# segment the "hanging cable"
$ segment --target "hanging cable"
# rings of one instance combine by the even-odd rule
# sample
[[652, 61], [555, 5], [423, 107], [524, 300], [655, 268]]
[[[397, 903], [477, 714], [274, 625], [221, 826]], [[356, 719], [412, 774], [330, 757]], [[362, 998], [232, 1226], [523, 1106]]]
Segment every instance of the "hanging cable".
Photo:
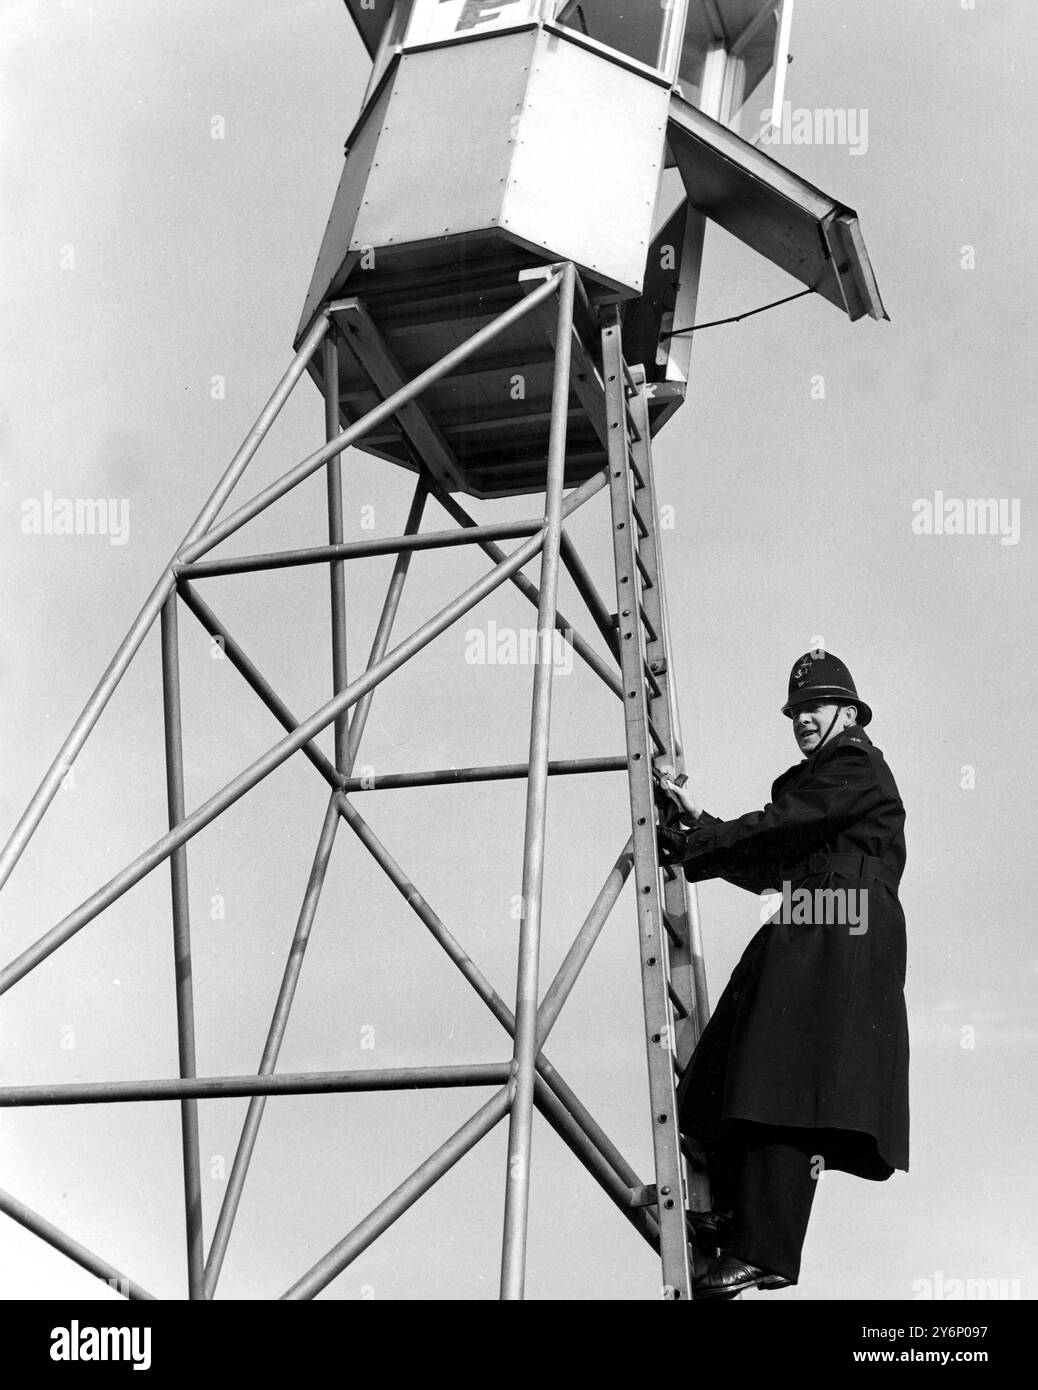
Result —
[[694, 333], [703, 329], [741, 321], [770, 309], [793, 301], [814, 292], [812, 288], [808, 288], [794, 294], [757, 308], [737, 315], [660, 334], [661, 340], [677, 336]]

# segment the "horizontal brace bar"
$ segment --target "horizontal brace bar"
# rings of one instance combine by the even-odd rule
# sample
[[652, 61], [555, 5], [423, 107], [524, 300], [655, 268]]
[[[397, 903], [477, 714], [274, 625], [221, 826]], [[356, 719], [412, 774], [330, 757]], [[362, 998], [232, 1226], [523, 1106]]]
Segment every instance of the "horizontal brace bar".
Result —
[[444, 548], [476, 543], [488, 539], [511, 539], [534, 535], [543, 528], [543, 518], [531, 518], [526, 520], [496, 523], [468, 530], [455, 529], [437, 532], [379, 538], [372, 540], [302, 548], [293, 550], [186, 563], [174, 567], [178, 579], [189, 579], [293, 567], [416, 550]]
[[[524, 778], [528, 775], [528, 763], [513, 764], [392, 774], [344, 779], [341, 790], [345, 792], [383, 790], [430, 785], [439, 785]], [[627, 771], [627, 758], [623, 755], [593, 759], [552, 760], [548, 765], [548, 775], [562, 775], [620, 771]]]
[[230, 1097], [278, 1094], [312, 1094], [490, 1085], [500, 1085], [510, 1078], [511, 1062], [434, 1067], [375, 1069], [340, 1072], [296, 1073], [68, 1084], [0, 1088], [0, 1108], [47, 1105]]

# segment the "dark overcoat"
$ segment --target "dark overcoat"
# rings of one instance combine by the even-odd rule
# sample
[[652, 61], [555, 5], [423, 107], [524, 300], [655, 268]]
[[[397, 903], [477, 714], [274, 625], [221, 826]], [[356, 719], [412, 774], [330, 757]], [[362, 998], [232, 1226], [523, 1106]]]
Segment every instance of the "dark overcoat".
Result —
[[721, 1138], [725, 1121], [739, 1120], [826, 1130], [825, 1165], [877, 1180], [908, 1167], [908, 1028], [903, 991], [906, 963], [905, 921], [896, 890], [905, 864], [904, 808], [893, 777], [880, 752], [860, 727], [852, 726], [775, 781], [767, 807], [726, 822], [706, 813], [688, 834], [661, 831], [661, 848], [692, 882], [719, 876], [753, 892], [782, 891], [783, 905], [749, 942], [681, 1079], [678, 1095], [683, 1131], [708, 1142]]

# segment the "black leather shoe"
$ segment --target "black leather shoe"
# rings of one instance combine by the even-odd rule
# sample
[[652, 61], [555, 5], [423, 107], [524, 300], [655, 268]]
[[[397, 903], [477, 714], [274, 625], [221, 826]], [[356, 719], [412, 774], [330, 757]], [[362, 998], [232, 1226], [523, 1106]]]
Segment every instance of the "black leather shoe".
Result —
[[698, 1243], [702, 1246], [721, 1251], [732, 1234], [730, 1219], [723, 1213], [689, 1210], [687, 1214], [689, 1223], [695, 1234]]
[[722, 1255], [709, 1266], [707, 1270], [693, 1281], [692, 1289], [693, 1299], [730, 1299], [746, 1289], [761, 1286], [763, 1281], [778, 1278], [767, 1272], [728, 1255]]

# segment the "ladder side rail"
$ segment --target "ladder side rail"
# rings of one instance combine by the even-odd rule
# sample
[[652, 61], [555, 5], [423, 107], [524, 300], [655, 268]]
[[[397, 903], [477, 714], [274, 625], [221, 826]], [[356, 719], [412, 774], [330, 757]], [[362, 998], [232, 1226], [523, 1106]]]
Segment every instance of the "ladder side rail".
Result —
[[619, 639], [623, 680], [625, 725], [634, 852], [634, 872], [653, 1140], [664, 1298], [685, 1300], [691, 1296], [691, 1265], [685, 1211], [681, 1142], [677, 1122], [674, 1059], [670, 1044], [673, 1025], [667, 975], [667, 959], [657, 851], [648, 704], [643, 671], [643, 632], [638, 611], [636, 548], [630, 489], [625, 376], [618, 315], [614, 307], [603, 316], [602, 357], [606, 388], [610, 495]]
[[[643, 386], [631, 405], [640, 434], [633, 447], [645, 497], [643, 510], [651, 520], [637, 546], [650, 581], [642, 583], [641, 604], [648, 620], [645, 648], [646, 661], [656, 679], [658, 694], [649, 698], [649, 715], [666, 745], [666, 759], [678, 770], [679, 755], [674, 728], [670, 654], [668, 650], [662, 604], [661, 562], [658, 540], [647, 405]], [[691, 1057], [701, 1029], [697, 1015], [697, 1003], [692, 961], [690, 916], [681, 871], [664, 871], [664, 909], [675, 932], [668, 933], [668, 953], [671, 984], [682, 1002], [675, 1028], [674, 1046], [679, 1068], [683, 1068]]]
[[[633, 450], [648, 498], [645, 510], [653, 520], [648, 535], [638, 547], [643, 561], [639, 567], [643, 580], [642, 601], [659, 641], [648, 643], [646, 655], [663, 693], [649, 702], [654, 718], [658, 719], [671, 753], [670, 761], [678, 774], [685, 770], [680, 731], [659, 531], [659, 512], [651, 450], [647, 401], [643, 387], [632, 403], [632, 412], [639, 427], [639, 438]], [[685, 1070], [709, 1016], [698, 907], [694, 886], [689, 884], [680, 869], [665, 868], [663, 897], [666, 916], [669, 971], [672, 983], [687, 1010], [675, 1020], [674, 1049], [677, 1075]], [[708, 1172], [698, 1163], [689, 1161], [686, 1166], [686, 1191], [688, 1207], [697, 1211], [710, 1211], [712, 1202]]]

